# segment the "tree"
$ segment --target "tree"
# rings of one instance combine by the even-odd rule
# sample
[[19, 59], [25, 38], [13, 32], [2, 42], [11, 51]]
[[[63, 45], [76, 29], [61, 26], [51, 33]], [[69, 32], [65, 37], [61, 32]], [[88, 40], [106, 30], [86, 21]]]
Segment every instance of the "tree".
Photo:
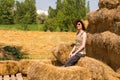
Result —
[[13, 24], [14, 23], [14, 19], [13, 21], [14, 17], [14, 0], [0, 0], [0, 24]]
[[48, 18], [52, 18], [56, 17], [57, 13], [56, 14], [56, 10], [51, 7], [49, 7], [48, 13], [48, 15], [49, 13]]
[[87, 4], [87, 10], [86, 11], [87, 13], [90, 12], [90, 1], [88, 1]]
[[26, 0], [23, 2], [16, 1], [16, 6], [15, 19], [15, 23], [21, 24], [21, 25], [25, 31], [26, 30], [28, 29], [28, 24], [31, 24], [36, 23], [36, 13], [35, 0]]
[[[83, 0], [57, 0], [57, 2], [56, 9], [52, 9], [50, 6], [49, 10], [49, 14], [48, 19], [50, 21], [46, 21], [47, 25], [44, 26], [47, 27], [48, 30], [49, 28], [49, 27], [53, 27], [51, 28], [50, 29], [52, 29], [52, 31], [75, 31], [75, 29], [73, 25], [73, 21], [77, 18], [84, 19], [86, 18], [86, 8], [85, 4], [86, 6], [85, 2], [87, 1]], [[55, 22], [50, 22], [53, 21]], [[49, 26], [50, 24], [51, 26]]]

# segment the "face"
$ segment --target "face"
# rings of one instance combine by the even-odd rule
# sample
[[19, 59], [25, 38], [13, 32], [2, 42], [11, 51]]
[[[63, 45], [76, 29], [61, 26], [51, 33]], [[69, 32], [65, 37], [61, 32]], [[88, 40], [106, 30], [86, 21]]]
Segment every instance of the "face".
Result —
[[82, 29], [82, 25], [79, 21], [76, 26], [78, 30], [81, 30]]

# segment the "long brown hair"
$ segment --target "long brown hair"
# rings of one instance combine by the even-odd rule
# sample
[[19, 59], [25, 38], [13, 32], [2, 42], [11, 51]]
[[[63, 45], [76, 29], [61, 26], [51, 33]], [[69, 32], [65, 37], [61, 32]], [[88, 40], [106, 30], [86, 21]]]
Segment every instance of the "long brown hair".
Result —
[[82, 30], [86, 31], [84, 30], [86, 30], [84, 24], [80, 19], [76, 19], [74, 22], [74, 27], [76, 28], [77, 23], [80, 22], [82, 25]]

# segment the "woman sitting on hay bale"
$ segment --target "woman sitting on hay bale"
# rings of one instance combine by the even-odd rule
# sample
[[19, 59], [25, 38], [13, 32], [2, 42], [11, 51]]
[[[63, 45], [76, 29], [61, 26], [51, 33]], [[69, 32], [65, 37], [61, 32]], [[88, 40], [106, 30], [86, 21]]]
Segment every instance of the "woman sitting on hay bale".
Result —
[[75, 23], [75, 29], [76, 27], [78, 31], [76, 35], [76, 41], [75, 45], [69, 55], [69, 59], [67, 61], [64, 66], [67, 67], [75, 64], [80, 58], [81, 57], [85, 56], [86, 52], [85, 50], [86, 38], [87, 35], [85, 31], [85, 27], [82, 21], [80, 20], [76, 20]]

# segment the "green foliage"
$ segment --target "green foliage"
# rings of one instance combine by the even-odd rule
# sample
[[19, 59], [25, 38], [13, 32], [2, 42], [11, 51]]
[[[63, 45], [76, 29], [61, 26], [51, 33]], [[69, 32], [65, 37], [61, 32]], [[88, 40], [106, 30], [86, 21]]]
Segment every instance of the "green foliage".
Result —
[[49, 7], [48, 14], [49, 14], [48, 18], [53, 18], [57, 15], [57, 11], [51, 7]]
[[75, 29], [73, 25], [73, 21], [78, 18], [82, 19], [86, 19], [86, 11], [85, 0], [57, 0], [56, 4], [57, 3], [56, 9], [51, 9], [53, 8], [49, 7], [49, 15], [47, 21], [45, 22], [45, 26], [44, 30], [47, 31], [47, 30], [54, 31], [75, 31]]
[[6, 46], [2, 48], [4, 49], [4, 50], [11, 53], [11, 54], [15, 56], [16, 59], [21, 59], [22, 58], [22, 54], [19, 50], [14, 47], [8, 46]]
[[[0, 31], [1, 29], [4, 30], [23, 30], [23, 27], [22, 26], [18, 24], [13, 24], [15, 25], [0, 25]], [[28, 30], [31, 31], [37, 31], [35, 30], [39, 31], [43, 31], [44, 25], [45, 24], [29, 24], [28, 27], [29, 25]]]
[[87, 12], [86, 10], [87, 13], [90, 12], [90, 2], [88, 0], [87, 5]]
[[15, 16], [15, 20], [14, 18], [15, 23], [20, 24], [21, 24], [21, 25], [25, 31], [26, 30], [28, 29], [28, 24], [36, 23], [36, 13], [35, 0], [26, 0], [23, 2], [16, 1], [16, 7]]
[[14, 0], [0, 0], [0, 24], [13, 24], [14, 22]]

